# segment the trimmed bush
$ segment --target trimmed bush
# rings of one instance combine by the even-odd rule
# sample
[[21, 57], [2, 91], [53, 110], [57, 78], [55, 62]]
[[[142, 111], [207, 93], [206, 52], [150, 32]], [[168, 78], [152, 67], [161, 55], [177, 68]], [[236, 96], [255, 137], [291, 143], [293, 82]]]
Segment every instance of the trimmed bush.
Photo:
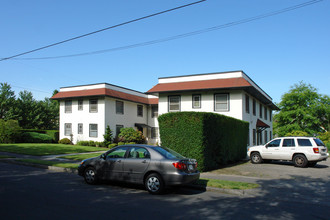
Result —
[[2, 119], [0, 119], [0, 143], [13, 143], [17, 142], [18, 137], [19, 139], [20, 129], [21, 129], [18, 123], [18, 121], [14, 120], [10, 120], [6, 121]]
[[122, 128], [118, 136], [119, 142], [126, 142], [124, 143], [134, 142], [139, 144], [143, 144], [147, 141], [146, 140], [141, 131], [138, 131], [133, 128], [129, 127], [125, 128]]
[[64, 138], [58, 141], [59, 144], [63, 144], [72, 145], [72, 144], [71, 140], [67, 138]]
[[162, 146], [168, 147], [187, 157], [197, 159], [198, 165], [200, 171], [207, 171], [219, 168], [222, 165], [241, 160], [246, 157], [246, 150], [247, 144], [249, 123], [219, 114], [202, 112], [178, 112], [174, 113], [169, 113], [161, 115], [158, 119]]
[[125, 143], [123, 142], [118, 142], [117, 146], [125, 145]]
[[45, 130], [46, 133], [45, 134], [49, 135], [52, 139], [54, 143], [58, 143], [59, 139], [59, 131], [57, 130]]
[[21, 135], [21, 142], [24, 143], [52, 143], [53, 140], [49, 135], [35, 132], [26, 132]]
[[77, 145], [84, 146], [89, 146], [89, 141], [79, 141], [78, 140]]
[[111, 149], [117, 146], [117, 144], [113, 143], [114, 144], [109, 144], [108, 147], [109, 148]]

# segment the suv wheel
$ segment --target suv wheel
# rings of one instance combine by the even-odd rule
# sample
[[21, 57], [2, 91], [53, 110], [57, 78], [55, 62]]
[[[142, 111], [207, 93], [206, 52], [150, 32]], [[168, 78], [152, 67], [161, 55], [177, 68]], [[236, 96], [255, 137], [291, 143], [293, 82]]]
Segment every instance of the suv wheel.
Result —
[[153, 174], [148, 175], [146, 179], [145, 180], [145, 186], [149, 193], [154, 194], [161, 194], [164, 190], [164, 183], [160, 175], [156, 173], [151, 173]]
[[308, 162], [306, 157], [302, 154], [298, 154], [293, 157], [293, 162], [296, 167], [302, 167], [302, 168], [307, 166]]
[[260, 164], [262, 162], [262, 158], [260, 154], [261, 153], [255, 152], [254, 151], [251, 155], [251, 162], [254, 164]]

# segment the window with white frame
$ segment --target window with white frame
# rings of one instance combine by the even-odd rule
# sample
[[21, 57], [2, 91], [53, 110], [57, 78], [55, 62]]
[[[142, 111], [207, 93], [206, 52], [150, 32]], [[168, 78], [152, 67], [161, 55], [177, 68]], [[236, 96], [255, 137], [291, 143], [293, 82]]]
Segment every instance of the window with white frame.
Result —
[[65, 113], [72, 113], [72, 100], [66, 100], [65, 103]]
[[82, 123], [78, 123], [78, 134], [83, 134], [83, 124]]
[[72, 123], [66, 123], [64, 124], [65, 130], [64, 135], [66, 136], [70, 136], [72, 133]]
[[89, 102], [89, 112], [92, 113], [97, 113], [98, 111], [98, 100], [96, 99], [90, 99]]
[[137, 105], [137, 116], [139, 117], [143, 117], [143, 105]]
[[169, 106], [168, 105], [169, 112], [176, 111], [180, 111], [180, 101], [181, 97], [178, 95], [174, 95], [176, 96], [168, 96], [168, 100]]
[[124, 114], [124, 102], [122, 101], [116, 101], [116, 114]]
[[78, 111], [82, 111], [83, 109], [83, 100], [78, 100]]
[[89, 137], [98, 137], [98, 124], [89, 124]]
[[215, 111], [229, 111], [229, 94], [215, 94], [214, 97], [214, 107]]
[[196, 95], [192, 95], [192, 108], [201, 108], [201, 95], [199, 94], [194, 94]]

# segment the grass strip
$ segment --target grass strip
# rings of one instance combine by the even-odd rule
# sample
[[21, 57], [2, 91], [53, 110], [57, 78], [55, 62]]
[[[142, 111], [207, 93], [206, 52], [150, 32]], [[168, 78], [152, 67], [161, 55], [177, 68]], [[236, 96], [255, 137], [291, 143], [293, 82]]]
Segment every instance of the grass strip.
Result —
[[0, 151], [3, 152], [7, 152], [20, 154], [31, 155], [39, 156], [52, 155], [64, 154], [77, 153], [92, 152], [109, 150], [106, 148], [95, 147], [85, 146], [74, 145], [54, 144], [38, 144], [34, 143], [30, 144], [26, 143], [24, 144], [0, 144]]
[[102, 154], [100, 153], [90, 153], [88, 154], [71, 155], [58, 157], [61, 158], [68, 159], [72, 160], [81, 161], [85, 159], [96, 157], [100, 156]]
[[0, 155], [0, 159], [14, 158], [16, 158], [14, 156], [2, 155]]
[[211, 187], [227, 189], [236, 189], [243, 190], [257, 188], [261, 186], [259, 184], [242, 182], [231, 181], [215, 179], [200, 179], [194, 184], [196, 185], [204, 187]]
[[37, 164], [51, 166], [66, 168], [78, 169], [79, 164], [71, 163], [62, 163], [54, 161], [41, 160], [33, 159], [17, 159], [17, 161], [19, 161], [27, 163]]

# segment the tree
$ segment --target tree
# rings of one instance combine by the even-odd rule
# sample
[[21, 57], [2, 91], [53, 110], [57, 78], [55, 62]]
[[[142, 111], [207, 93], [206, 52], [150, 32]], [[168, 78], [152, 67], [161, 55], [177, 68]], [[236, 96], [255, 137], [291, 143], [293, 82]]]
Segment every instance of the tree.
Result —
[[130, 127], [126, 127], [128, 128], [123, 128], [120, 130], [120, 134], [118, 136], [120, 142], [126, 142], [126, 143], [130, 142], [134, 142], [140, 144], [146, 143], [145, 142], [145, 138], [142, 133], [141, 131], [136, 131], [134, 128]]
[[112, 143], [113, 138], [113, 134], [111, 128], [110, 130], [109, 124], [106, 129], [106, 131], [104, 135], [103, 134], [104, 138], [104, 142], [105, 146], [107, 146]]
[[297, 133], [305, 132], [309, 135], [319, 134], [329, 131], [330, 102], [330, 98], [326, 95], [322, 95], [317, 93], [317, 89], [310, 85], [302, 82], [298, 84], [294, 84], [289, 92], [284, 94], [281, 101], [277, 106], [281, 109], [279, 113], [274, 115], [274, 134], [281, 136], [285, 136], [289, 133]]
[[11, 86], [9, 84], [5, 83], [0, 83], [0, 119], [10, 119], [12, 118], [10, 113], [11, 109], [15, 104], [15, 95], [14, 91], [11, 90]]

